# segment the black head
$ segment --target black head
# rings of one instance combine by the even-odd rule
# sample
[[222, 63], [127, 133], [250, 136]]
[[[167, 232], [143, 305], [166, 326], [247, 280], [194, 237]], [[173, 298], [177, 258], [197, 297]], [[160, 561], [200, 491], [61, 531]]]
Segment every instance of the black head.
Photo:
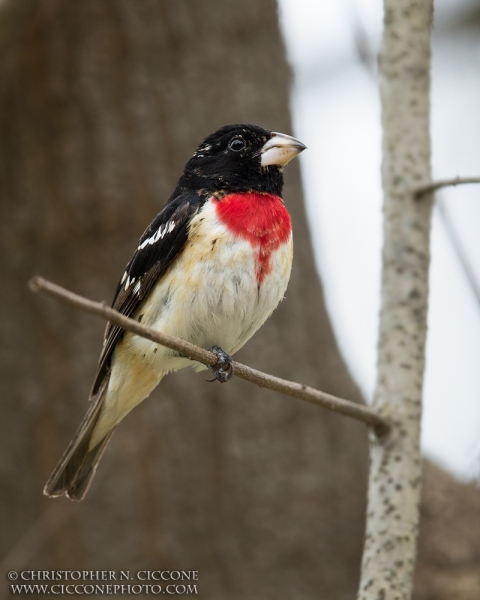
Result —
[[178, 184], [176, 192], [191, 189], [203, 194], [256, 191], [281, 195], [283, 184], [283, 166], [306, 147], [292, 137], [270, 131], [257, 126], [236, 124], [225, 126], [203, 140], [185, 167], [184, 173]]

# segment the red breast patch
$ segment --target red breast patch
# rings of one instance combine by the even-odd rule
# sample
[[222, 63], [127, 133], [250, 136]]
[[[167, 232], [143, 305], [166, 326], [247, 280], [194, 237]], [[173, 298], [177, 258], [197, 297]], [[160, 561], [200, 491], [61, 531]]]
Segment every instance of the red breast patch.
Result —
[[291, 221], [290, 216], [284, 205], [283, 201], [280, 197], [269, 194], [263, 194], [254, 192], [227, 195], [215, 203], [218, 218], [233, 234], [248, 241], [254, 250], [258, 251], [256, 258], [256, 272], [257, 282], [261, 285], [266, 275], [272, 271], [271, 255], [279, 246], [287, 241], [291, 232]]

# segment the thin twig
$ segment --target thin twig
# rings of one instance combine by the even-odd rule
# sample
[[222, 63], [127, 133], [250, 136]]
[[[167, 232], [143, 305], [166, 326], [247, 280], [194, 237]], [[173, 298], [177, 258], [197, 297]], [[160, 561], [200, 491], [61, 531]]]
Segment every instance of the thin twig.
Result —
[[[452, 245], [459, 262], [463, 269], [476, 300], [480, 305], [480, 286], [477, 281], [475, 273], [470, 263], [467, 253], [464, 248], [460, 237], [457, 233], [446, 210], [444, 202], [440, 198], [437, 202], [437, 206], [439, 210], [439, 214], [445, 226], [447, 234]], [[419, 199], [425, 194], [429, 192], [436, 191], [444, 187], [460, 185], [461, 184], [469, 184], [480, 183], [480, 177], [476, 177], [460, 178], [458, 175], [455, 179], [442, 180], [415, 190], [414, 195], [415, 199]]]
[[471, 184], [480, 183], [480, 177], [458, 177], [452, 179], [440, 180], [424, 186], [418, 188], [414, 191], [414, 195], [417, 199], [426, 194], [432, 192], [434, 192], [444, 187], [455, 186], [463, 184]]
[[[218, 357], [213, 353], [179, 338], [162, 333], [145, 326], [133, 319], [125, 317], [105, 303], [96, 302], [78, 295], [40, 277], [34, 277], [29, 283], [30, 289], [34, 292], [43, 292], [74, 307], [104, 318], [126, 330], [176, 351], [184, 356], [209, 366], [215, 366]], [[389, 423], [371, 408], [325, 393], [305, 385], [282, 379], [259, 371], [233, 361], [234, 374], [261, 387], [268, 388], [329, 409], [333, 411], [359, 420], [374, 428], [378, 436], [386, 434], [390, 429]]]

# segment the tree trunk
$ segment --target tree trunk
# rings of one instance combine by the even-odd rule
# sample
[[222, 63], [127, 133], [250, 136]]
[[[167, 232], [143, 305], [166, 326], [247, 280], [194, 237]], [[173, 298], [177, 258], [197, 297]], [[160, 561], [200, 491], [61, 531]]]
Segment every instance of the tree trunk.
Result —
[[419, 202], [413, 192], [417, 186], [430, 183], [430, 33], [434, 0], [384, 0], [384, 30], [380, 56], [380, 87], [382, 107], [383, 146], [382, 179], [384, 195], [384, 235], [378, 368], [374, 405], [383, 416], [391, 419], [393, 426], [390, 434], [380, 439], [371, 434], [370, 464], [366, 535], [359, 598], [363, 600], [407, 600], [411, 598], [418, 532], [421, 486], [420, 426], [427, 323], [430, 224], [432, 197], [428, 194]]
[[[1, 434], [10, 456], [3, 464], [3, 547], [6, 552], [21, 540], [11, 556], [26, 563], [11, 568], [100, 569], [198, 568], [200, 593], [209, 598], [347, 597], [355, 592], [361, 547], [366, 473], [366, 433], [363, 425], [237, 380], [223, 386], [204, 383], [204, 375], [184, 371], [166, 379], [152, 397], [130, 415], [116, 433], [101, 464], [94, 484], [83, 504], [64, 507], [67, 501], [42, 498], [42, 487], [87, 407], [86, 400], [100, 349], [104, 324], [28, 293], [25, 282], [36, 272], [90, 297], [108, 301], [141, 232], [164, 203], [198, 141], [218, 127], [230, 122], [252, 122], [289, 134], [289, 74], [273, 2], [121, 0], [42, 1], [10, 0], [1, 7], [0, 114], [3, 280], [1, 387], [5, 414]], [[336, 348], [313, 262], [297, 164], [286, 171], [285, 199], [294, 222], [295, 264], [285, 302], [237, 358], [249, 365], [352, 399], [361, 399]], [[35, 539], [40, 552], [32, 554], [32, 534]]]
[[478, 600], [480, 596], [480, 537], [478, 533], [478, 524], [480, 520], [480, 496], [478, 485], [458, 485], [448, 475], [429, 463], [424, 463], [423, 485], [424, 489], [420, 517], [420, 532], [418, 550], [419, 558], [415, 576], [414, 600]]

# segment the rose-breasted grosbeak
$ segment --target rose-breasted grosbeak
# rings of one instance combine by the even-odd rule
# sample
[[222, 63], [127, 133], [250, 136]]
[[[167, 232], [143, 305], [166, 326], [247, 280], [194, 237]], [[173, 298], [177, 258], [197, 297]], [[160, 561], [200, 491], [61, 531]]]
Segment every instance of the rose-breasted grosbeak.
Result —
[[[251, 125], [229, 125], [220, 129], [202, 142], [186, 165], [184, 172], [168, 202], [145, 231], [117, 287], [112, 307], [120, 312], [158, 330], [182, 338], [207, 349], [213, 347], [224, 364], [213, 371], [217, 380], [228, 380], [228, 357], [242, 347], [272, 313], [284, 295], [290, 275], [292, 260], [292, 242], [291, 221], [282, 199], [283, 167], [306, 147], [289, 136]], [[85, 496], [99, 461], [116, 426], [138, 404], [147, 397], [167, 373], [192, 365], [191, 361], [164, 347], [108, 323], [98, 369], [91, 394], [91, 405], [77, 432], [45, 486], [44, 493], [49, 496], [66, 496], [79, 501]], [[192, 364], [198, 369], [206, 368], [198, 363]]]

